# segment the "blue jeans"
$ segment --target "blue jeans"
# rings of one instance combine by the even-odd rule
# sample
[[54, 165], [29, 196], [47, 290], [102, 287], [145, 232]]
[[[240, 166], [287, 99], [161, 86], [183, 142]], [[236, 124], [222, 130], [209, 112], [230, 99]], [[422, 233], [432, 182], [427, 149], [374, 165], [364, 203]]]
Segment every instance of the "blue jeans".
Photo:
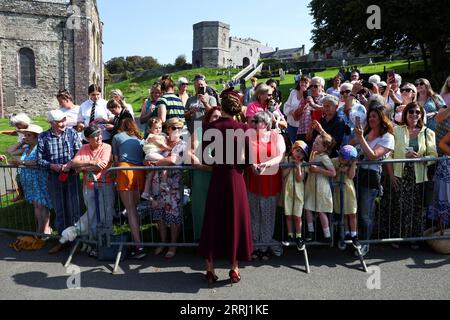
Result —
[[80, 182], [78, 175], [71, 174], [66, 182], [62, 183], [58, 180], [58, 174], [50, 173], [49, 178], [48, 189], [56, 216], [55, 226], [59, 233], [61, 235], [64, 230], [69, 227], [74, 225], [79, 220], [80, 216]]
[[295, 143], [297, 136], [298, 127], [293, 127], [289, 125], [288, 126], [287, 130], [289, 138], [292, 143]]
[[98, 222], [102, 223], [104, 227], [109, 229], [112, 228], [112, 224], [114, 209], [115, 195], [114, 188], [113, 184], [98, 186], [98, 191], [99, 217], [100, 221], [98, 221], [97, 215], [97, 211], [95, 195], [95, 190], [84, 187], [83, 192], [84, 201], [87, 209], [88, 217], [88, 225], [89, 235], [95, 239], [97, 236], [97, 226]]
[[362, 231], [361, 235], [361, 239], [366, 240], [370, 240], [373, 230], [374, 217], [375, 205], [375, 199], [379, 193], [379, 189], [371, 189], [363, 187], [358, 187], [358, 212], [359, 210], [358, 219], [359, 225]]

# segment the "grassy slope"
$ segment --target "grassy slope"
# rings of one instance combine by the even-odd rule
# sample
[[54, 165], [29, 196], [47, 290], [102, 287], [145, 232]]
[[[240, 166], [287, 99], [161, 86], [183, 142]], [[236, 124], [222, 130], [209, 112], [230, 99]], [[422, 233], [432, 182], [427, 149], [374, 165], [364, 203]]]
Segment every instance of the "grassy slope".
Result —
[[[157, 81], [159, 77], [151, 77], [149, 78], [137, 78], [106, 86], [105, 92], [108, 93], [113, 89], [120, 89], [124, 94], [128, 103], [132, 104], [135, 111], [140, 110], [143, 100], [148, 97], [148, 89]], [[177, 81], [179, 77], [184, 77], [188, 79], [190, 83], [188, 90], [191, 93], [195, 91], [192, 83], [195, 75], [200, 73], [206, 76], [209, 85], [219, 90], [219, 92], [223, 89], [221, 85], [216, 85], [215, 82], [221, 79], [226, 81], [229, 80], [228, 70], [220, 69], [214, 69], [200, 68], [173, 73], [171, 74], [173, 79]], [[232, 70], [232, 76], [238, 73], [236, 70]]]
[[[121, 89], [123, 91], [128, 103], [133, 105], [134, 110], [140, 110], [142, 102], [148, 95], [148, 89], [158, 78], [155, 77], [151, 78], [137, 78], [106, 86], [106, 93], [115, 88]], [[172, 78], [176, 80], [181, 76], [186, 77], [191, 83], [188, 89], [191, 94], [194, 90], [192, 83], [195, 74], [200, 73], [205, 75], [210, 85], [216, 88], [219, 92], [223, 89], [221, 85], [216, 85], [215, 82], [221, 79], [228, 80], [228, 71], [225, 69], [225, 75], [217, 75], [218, 71], [223, 73], [224, 69], [210, 69], [202, 68], [182, 71], [172, 74]], [[381, 74], [384, 70], [385, 66], [387, 71], [394, 70], [400, 73], [404, 73], [408, 72], [408, 66], [407, 61], [395, 61], [391, 62], [385, 62], [368, 65], [356, 65], [364, 74]], [[281, 84], [280, 88], [283, 94], [284, 101], [288, 98], [290, 89], [294, 88], [294, 76], [289, 74]], [[335, 76], [338, 72], [340, 68], [331, 68], [315, 74], [328, 80]], [[411, 72], [423, 69], [423, 62], [411, 62]], [[269, 79], [260, 79], [261, 83]], [[232, 74], [238, 73], [233, 69]], [[251, 84], [247, 82], [247, 87]]]

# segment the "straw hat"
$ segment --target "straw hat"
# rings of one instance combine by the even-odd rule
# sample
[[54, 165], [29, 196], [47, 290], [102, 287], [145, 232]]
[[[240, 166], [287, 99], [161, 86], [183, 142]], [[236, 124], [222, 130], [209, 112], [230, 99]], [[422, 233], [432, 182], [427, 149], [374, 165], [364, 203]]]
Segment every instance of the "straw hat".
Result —
[[39, 126], [34, 124], [30, 124], [27, 129], [21, 129], [17, 131], [24, 133], [25, 132], [29, 132], [34, 133], [38, 135], [42, 133], [43, 132], [43, 128]]

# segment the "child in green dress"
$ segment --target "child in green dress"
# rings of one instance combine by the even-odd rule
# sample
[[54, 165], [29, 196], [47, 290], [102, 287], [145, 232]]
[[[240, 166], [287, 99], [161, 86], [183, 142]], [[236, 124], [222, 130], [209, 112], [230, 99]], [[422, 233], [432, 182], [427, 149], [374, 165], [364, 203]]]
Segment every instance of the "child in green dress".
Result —
[[321, 223], [323, 231], [324, 239], [326, 243], [331, 243], [331, 234], [329, 224], [328, 214], [333, 212], [332, 190], [329, 178], [333, 178], [337, 175], [335, 169], [329, 157], [329, 154], [334, 144], [334, 141], [331, 136], [324, 132], [315, 139], [310, 158], [310, 162], [320, 163], [321, 166], [312, 165], [309, 169], [309, 174], [305, 188], [305, 205], [307, 225], [308, 229], [306, 240], [308, 243], [315, 238], [312, 212], [319, 213]]
[[[281, 243], [285, 246], [289, 246], [295, 241], [298, 250], [300, 251], [304, 250], [305, 246], [302, 236], [302, 220], [304, 200], [304, 170], [302, 167], [303, 161], [307, 158], [308, 152], [308, 145], [303, 141], [300, 140], [295, 142], [292, 147], [291, 156], [287, 157], [287, 162], [295, 164], [295, 168], [288, 168], [283, 170], [283, 178], [284, 182], [282, 203], [284, 207], [288, 234], [288, 240]], [[295, 228], [295, 238], [294, 235], [294, 226]]]
[[347, 145], [341, 148], [339, 152], [339, 157], [331, 160], [337, 172], [337, 175], [334, 180], [336, 186], [333, 193], [334, 213], [341, 214], [341, 201], [340, 184], [342, 180], [343, 203], [342, 207], [345, 217], [345, 241], [352, 241], [354, 248], [362, 248], [358, 240], [357, 227], [357, 203], [356, 192], [353, 180], [356, 174], [358, 152], [353, 146]]

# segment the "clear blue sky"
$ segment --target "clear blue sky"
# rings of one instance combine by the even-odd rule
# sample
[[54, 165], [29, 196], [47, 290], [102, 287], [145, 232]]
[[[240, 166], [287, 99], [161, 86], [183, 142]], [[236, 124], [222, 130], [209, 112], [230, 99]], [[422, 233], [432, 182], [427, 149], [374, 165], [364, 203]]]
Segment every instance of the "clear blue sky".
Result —
[[173, 0], [169, 1], [153, 0], [97, 0], [101, 19], [104, 23], [104, 32], [103, 36], [104, 46], [103, 54], [105, 63], [112, 57], [138, 55], [155, 57], [161, 64], [173, 63], [178, 55], [185, 54], [190, 63], [192, 59], [193, 37], [193, 24], [202, 21], [221, 21], [231, 25], [230, 35], [244, 38], [249, 37], [259, 40], [264, 44], [268, 43], [270, 47], [284, 49], [298, 47], [305, 44], [308, 53], [312, 45], [311, 40], [312, 18], [307, 7], [309, 0], [283, 0], [279, 1], [267, 0], [229, 0], [225, 1], [211, 0]]

